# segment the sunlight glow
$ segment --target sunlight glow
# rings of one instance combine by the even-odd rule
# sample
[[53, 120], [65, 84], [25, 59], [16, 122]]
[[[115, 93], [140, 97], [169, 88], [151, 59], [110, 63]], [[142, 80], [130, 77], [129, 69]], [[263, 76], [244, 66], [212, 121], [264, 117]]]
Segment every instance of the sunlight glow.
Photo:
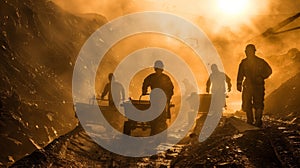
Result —
[[221, 11], [225, 14], [230, 15], [238, 15], [247, 11], [247, 7], [249, 7], [249, 0], [218, 0], [218, 6]]

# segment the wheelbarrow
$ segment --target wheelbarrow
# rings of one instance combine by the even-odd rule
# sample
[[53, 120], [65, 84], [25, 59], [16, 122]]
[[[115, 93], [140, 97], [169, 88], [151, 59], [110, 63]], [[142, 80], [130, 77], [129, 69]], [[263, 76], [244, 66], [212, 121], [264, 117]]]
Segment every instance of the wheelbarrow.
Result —
[[[135, 128], [140, 128], [144, 131], [151, 128], [151, 134], [156, 128], [157, 126], [154, 128], [152, 128], [151, 123], [153, 124], [154, 123], [158, 120], [162, 118], [160, 116], [152, 121], [142, 122], [129, 119], [128, 120], [124, 122], [123, 133], [127, 135], [132, 135], [132, 130], [137, 129]], [[130, 100], [123, 103], [122, 105], [124, 108], [125, 116], [127, 111], [127, 113], [128, 113], [132, 106], [129, 104], [131, 104], [136, 108], [140, 110], [147, 110], [150, 106], [150, 100], [141, 100], [142, 97], [146, 95], [141, 95], [138, 100], [136, 100], [130, 99]], [[167, 114], [166, 118], [164, 119], [166, 120], [171, 118], [170, 109], [171, 108], [176, 106], [173, 104], [169, 104], [169, 106], [165, 108], [165, 110], [167, 109], [168, 110], [166, 114]], [[164, 112], [165, 114], [165, 111]]]
[[[131, 135], [131, 131], [137, 128], [141, 128], [144, 132], [147, 129], [151, 129], [150, 123], [148, 122], [142, 122], [129, 119], [128, 120], [124, 122], [123, 131], [123, 133], [127, 135]], [[125, 116], [127, 112], [128, 113], [129, 110], [131, 110], [131, 104], [136, 108], [139, 110], [145, 110], [149, 108], [150, 106], [150, 100], [141, 100], [142, 96], [144, 96], [145, 95], [141, 95], [138, 100], [129, 99], [128, 101], [123, 102], [122, 106], [124, 107]]]

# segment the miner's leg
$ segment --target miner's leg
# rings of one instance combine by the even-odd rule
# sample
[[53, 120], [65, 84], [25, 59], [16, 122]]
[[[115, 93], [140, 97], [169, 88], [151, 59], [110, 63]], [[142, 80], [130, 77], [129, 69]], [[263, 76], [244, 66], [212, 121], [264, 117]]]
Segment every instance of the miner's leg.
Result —
[[249, 124], [253, 124], [254, 119], [253, 118], [253, 113], [252, 106], [253, 108], [252, 101], [252, 89], [249, 87], [245, 86], [243, 87], [242, 98], [242, 109], [245, 113], [246, 112], [247, 119], [247, 123]]
[[151, 121], [150, 120], [151, 131], [150, 135], [153, 136], [151, 135], [155, 135], [165, 130], [165, 128], [166, 130], [168, 126], [166, 122], [167, 121], [166, 112], [165, 110], [160, 116], [155, 119]]
[[254, 102], [255, 114], [255, 126], [260, 127], [262, 126], [262, 120], [264, 105], [264, 88], [263, 86], [259, 86], [255, 89], [256, 91], [254, 95], [253, 102]]
[[260, 127], [262, 126], [262, 120], [263, 110], [261, 109], [256, 109], [255, 112], [255, 126]]

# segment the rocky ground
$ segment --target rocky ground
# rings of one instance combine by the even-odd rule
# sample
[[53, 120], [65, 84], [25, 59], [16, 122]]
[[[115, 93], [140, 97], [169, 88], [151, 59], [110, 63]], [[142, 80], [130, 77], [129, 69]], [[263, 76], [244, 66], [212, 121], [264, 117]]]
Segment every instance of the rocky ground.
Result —
[[235, 116], [223, 118], [211, 137], [202, 143], [198, 143], [196, 136], [189, 136], [183, 141], [172, 148], [162, 153], [148, 157], [138, 158], [124, 157], [110, 152], [102, 148], [92, 141], [79, 125], [73, 131], [57, 139], [43, 149], [37, 150], [31, 154], [13, 164], [12, 167], [109, 167], [273, 167], [296, 167], [300, 164], [299, 149], [300, 141], [299, 123], [288, 123], [280, 120], [276, 120], [267, 116], [264, 117], [264, 127], [260, 129], [250, 127], [242, 132], [239, 128], [244, 122], [244, 116], [238, 113]]
[[[205, 142], [192, 147], [184, 153], [183, 153], [181, 157], [174, 159], [176, 160], [173, 165], [179, 167], [225, 167], [297, 167], [299, 164], [299, 146], [294, 144], [299, 143], [299, 125], [296, 124], [286, 127], [286, 123], [279, 121], [272, 120], [266, 116], [263, 129], [244, 131], [246, 132], [239, 132], [230, 124], [230, 120], [222, 127], [218, 128], [212, 136]], [[288, 134], [292, 132], [296, 135]], [[294, 141], [288, 143], [286, 141]]]
[[[264, 124], [262, 129], [245, 126], [245, 113], [240, 111], [223, 117], [219, 125], [212, 135], [204, 142], [198, 143], [196, 135], [189, 135], [177, 145], [165, 152], [150, 157], [136, 158], [125, 157], [109, 152], [93, 142], [79, 124], [73, 131], [58, 138], [44, 148], [38, 150], [18, 161], [13, 164], [12, 167], [79, 167], [273, 167], [298, 167], [300, 164], [300, 126], [298, 108], [299, 93], [298, 90], [299, 77], [296, 75], [285, 83], [266, 98], [266, 108], [267, 114], [264, 115]], [[288, 94], [287, 98], [282, 100], [282, 98]], [[198, 120], [200, 123], [204, 120]], [[198, 127], [199, 132], [201, 127]]]

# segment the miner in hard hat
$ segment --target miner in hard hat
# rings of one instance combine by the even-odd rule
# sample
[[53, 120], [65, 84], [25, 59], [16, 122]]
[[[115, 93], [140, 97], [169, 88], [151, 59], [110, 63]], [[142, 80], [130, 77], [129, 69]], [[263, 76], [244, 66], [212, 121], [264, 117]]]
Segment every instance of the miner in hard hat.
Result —
[[123, 87], [121, 83], [117, 82], [113, 73], [109, 73], [108, 75], [108, 79], [109, 81], [105, 86], [101, 95], [101, 96], [102, 101], [107, 94], [110, 108], [111, 107], [115, 107], [120, 105], [121, 101], [124, 101], [125, 97], [125, 92]]
[[[258, 127], [262, 127], [262, 118], [264, 107], [265, 84], [265, 80], [272, 74], [272, 70], [270, 66], [264, 59], [260, 58], [255, 54], [257, 48], [252, 44], [248, 44], [245, 49], [246, 58], [242, 60], [239, 66], [237, 78], [237, 90], [242, 92], [242, 110], [246, 112], [247, 118], [247, 124], [253, 124]], [[254, 112], [255, 116], [253, 116], [253, 108]]]
[[148, 94], [147, 91], [150, 86], [151, 90], [158, 88], [163, 90], [165, 94], [167, 99], [166, 106], [164, 112], [162, 112], [160, 116], [150, 122], [151, 128], [151, 135], [154, 135], [162, 131], [167, 128], [166, 120], [171, 118], [171, 116], [169, 108], [171, 99], [174, 93], [173, 91], [174, 87], [172, 82], [169, 76], [164, 73], [163, 74], [164, 69], [164, 65], [162, 61], [161, 60], [157, 60], [156, 62], [155, 60], [154, 67], [155, 73], [153, 73], [149, 75], [144, 79], [142, 87], [142, 94], [144, 95]]

